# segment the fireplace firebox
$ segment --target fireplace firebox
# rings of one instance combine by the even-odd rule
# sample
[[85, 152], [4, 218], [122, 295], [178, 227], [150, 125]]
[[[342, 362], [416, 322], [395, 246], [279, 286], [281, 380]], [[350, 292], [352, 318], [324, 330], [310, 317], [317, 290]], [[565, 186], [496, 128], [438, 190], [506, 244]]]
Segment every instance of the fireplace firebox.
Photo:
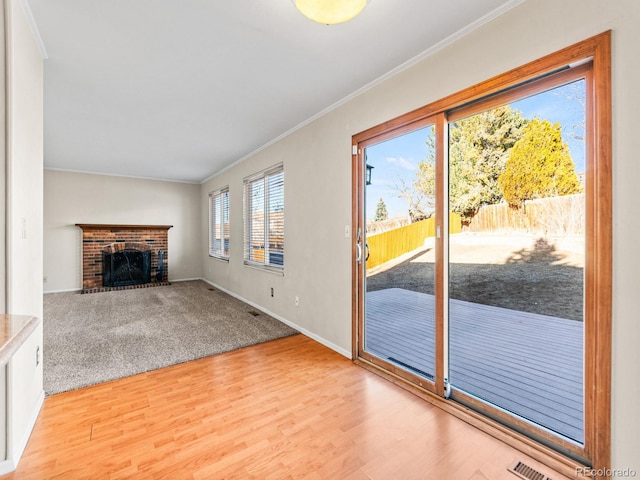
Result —
[[141, 284], [145, 284], [151, 282], [151, 250], [144, 251], [130, 248], [119, 251], [114, 251], [106, 250], [102, 252], [103, 276], [103, 287], [115, 287]]

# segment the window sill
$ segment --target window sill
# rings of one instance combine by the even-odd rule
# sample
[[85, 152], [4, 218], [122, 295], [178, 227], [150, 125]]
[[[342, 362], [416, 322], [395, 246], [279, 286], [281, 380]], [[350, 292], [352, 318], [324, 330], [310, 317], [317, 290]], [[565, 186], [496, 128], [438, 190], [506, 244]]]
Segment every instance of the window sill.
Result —
[[258, 270], [280, 276], [284, 276], [284, 268], [276, 267], [255, 263], [244, 261], [244, 266], [249, 268]]

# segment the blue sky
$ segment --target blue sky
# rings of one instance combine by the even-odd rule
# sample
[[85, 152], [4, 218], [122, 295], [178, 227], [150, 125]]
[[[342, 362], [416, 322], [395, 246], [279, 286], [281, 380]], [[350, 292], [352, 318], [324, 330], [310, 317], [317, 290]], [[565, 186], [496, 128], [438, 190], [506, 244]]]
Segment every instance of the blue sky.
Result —
[[[367, 163], [374, 167], [372, 174], [372, 184], [367, 187], [367, 219], [373, 219], [378, 201], [383, 197], [390, 217], [407, 215], [407, 200], [398, 197], [397, 187], [401, 186], [403, 180], [409, 186], [415, 178], [415, 172], [420, 162], [427, 158], [429, 152], [426, 143], [431, 127], [424, 128], [367, 148]], [[584, 108], [576, 98], [583, 95], [584, 81], [579, 81], [512, 103], [510, 107], [520, 110], [526, 118], [536, 117], [548, 120], [553, 123], [560, 122], [564, 139], [568, 144], [578, 173], [584, 172], [585, 158], [584, 141], [576, 139], [576, 135], [584, 135], [580, 125], [584, 118]]]
[[367, 219], [373, 219], [378, 201], [383, 198], [389, 214], [389, 218], [399, 215], [407, 216], [407, 200], [398, 197], [398, 192], [396, 187], [400, 187], [403, 181], [409, 186], [414, 180], [416, 171], [420, 162], [427, 158], [428, 152], [426, 141], [430, 131], [430, 127], [426, 127], [419, 130], [367, 148], [366, 151], [368, 164], [373, 166], [372, 177], [372, 184], [366, 187], [367, 203]]

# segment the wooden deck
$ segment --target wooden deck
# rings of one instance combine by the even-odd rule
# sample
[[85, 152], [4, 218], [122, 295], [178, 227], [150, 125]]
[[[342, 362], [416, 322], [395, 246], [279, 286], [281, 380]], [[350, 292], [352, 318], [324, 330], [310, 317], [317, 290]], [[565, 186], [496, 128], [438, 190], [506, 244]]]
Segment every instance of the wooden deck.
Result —
[[[489, 402], [580, 443], [584, 441], [583, 418], [583, 323], [575, 321], [456, 300], [450, 300], [449, 379], [451, 386]], [[365, 349], [371, 353], [428, 378], [434, 375], [435, 352], [434, 335], [434, 296], [397, 288], [366, 292], [366, 316]]]

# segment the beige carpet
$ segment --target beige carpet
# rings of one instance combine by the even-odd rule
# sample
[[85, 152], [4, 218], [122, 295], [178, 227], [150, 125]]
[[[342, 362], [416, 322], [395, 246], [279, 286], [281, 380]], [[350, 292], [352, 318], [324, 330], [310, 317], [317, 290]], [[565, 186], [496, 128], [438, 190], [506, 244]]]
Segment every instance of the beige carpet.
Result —
[[53, 394], [115, 379], [295, 334], [296, 330], [201, 281], [176, 282], [168, 286], [88, 294], [72, 293], [56, 293], [44, 295], [44, 388], [47, 395]]

